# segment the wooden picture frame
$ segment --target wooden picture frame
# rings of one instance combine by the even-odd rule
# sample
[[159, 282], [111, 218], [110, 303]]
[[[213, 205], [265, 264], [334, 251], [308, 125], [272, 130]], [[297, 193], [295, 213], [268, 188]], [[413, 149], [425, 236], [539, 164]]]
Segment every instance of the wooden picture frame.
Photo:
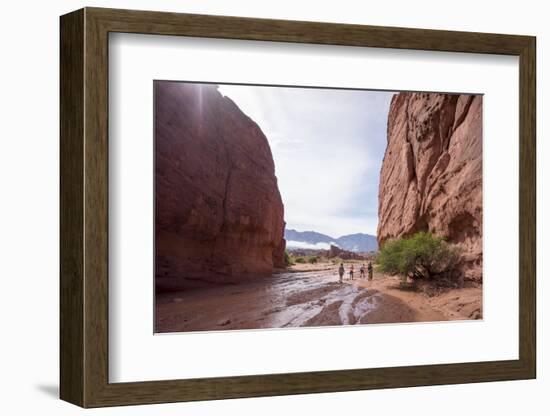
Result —
[[[61, 169], [60, 316], [60, 395], [62, 399], [83, 407], [92, 407], [342, 391], [536, 378], [536, 323], [535, 254], [536, 250], [535, 117], [536, 100], [535, 79], [535, 37], [525, 36], [429, 30], [246, 18], [91, 8], [85, 8], [60, 17], [60, 59], [61, 73], [60, 110]], [[285, 42], [510, 55], [518, 56], [520, 69], [519, 91], [520, 137], [518, 148], [520, 159], [519, 214], [519, 359], [515, 360], [298, 373], [123, 383], [109, 383], [108, 374], [108, 38], [109, 32], [116, 32]]]

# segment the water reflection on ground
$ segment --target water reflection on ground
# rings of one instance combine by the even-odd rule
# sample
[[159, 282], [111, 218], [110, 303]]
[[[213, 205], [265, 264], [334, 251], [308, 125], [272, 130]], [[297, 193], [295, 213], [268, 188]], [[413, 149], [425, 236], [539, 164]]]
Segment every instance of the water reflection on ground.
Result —
[[364, 283], [365, 279], [345, 280], [339, 283], [335, 267], [325, 269], [277, 274], [271, 277], [237, 285], [227, 285], [184, 292], [157, 294], [156, 317], [156, 332], [202, 331], [240, 329], [274, 328], [337, 325], [350, 325], [369, 322], [368, 316], [380, 303], [380, 295], [377, 290], [360, 286], [360, 282]]

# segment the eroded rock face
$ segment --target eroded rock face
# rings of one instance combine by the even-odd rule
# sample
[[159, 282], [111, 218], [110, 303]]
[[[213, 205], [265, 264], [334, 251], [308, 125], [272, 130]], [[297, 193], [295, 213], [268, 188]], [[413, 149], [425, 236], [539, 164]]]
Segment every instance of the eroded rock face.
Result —
[[328, 258], [333, 258], [338, 257], [345, 260], [353, 260], [351, 259], [360, 260], [365, 259], [365, 257], [364, 256], [357, 253], [345, 250], [331, 244], [329, 250], [327, 250], [327, 254], [326, 254]]
[[378, 243], [382, 244], [389, 239], [409, 235], [419, 231], [429, 231], [463, 247], [464, 254], [463, 269], [465, 278], [481, 280], [482, 276], [482, 96], [423, 93], [399, 93], [392, 98], [388, 119], [388, 143], [381, 171], [379, 194], [379, 210]]
[[229, 283], [271, 275], [274, 267], [284, 267], [284, 232], [283, 206], [274, 171], [274, 164], [268, 141], [256, 123], [249, 118], [228, 98], [222, 96], [214, 85], [204, 85], [169, 82], [155, 82], [155, 216], [156, 286], [158, 290], [176, 290], [196, 287], [211, 283]]

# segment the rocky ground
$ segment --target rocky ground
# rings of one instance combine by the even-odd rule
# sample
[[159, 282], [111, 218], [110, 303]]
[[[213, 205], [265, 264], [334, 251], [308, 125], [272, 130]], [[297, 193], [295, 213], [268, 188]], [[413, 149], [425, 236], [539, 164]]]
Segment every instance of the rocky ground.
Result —
[[482, 317], [481, 305], [482, 291], [481, 286], [447, 290], [435, 295], [420, 291], [402, 290], [398, 278], [375, 273], [372, 281], [358, 278], [358, 271], [354, 280], [349, 280], [349, 274], [341, 285], [338, 281], [337, 268], [333, 264], [297, 265], [292, 269], [265, 279], [233, 285], [226, 285], [180, 292], [158, 293], [155, 317], [155, 332], [200, 331], [342, 325], [478, 319]]

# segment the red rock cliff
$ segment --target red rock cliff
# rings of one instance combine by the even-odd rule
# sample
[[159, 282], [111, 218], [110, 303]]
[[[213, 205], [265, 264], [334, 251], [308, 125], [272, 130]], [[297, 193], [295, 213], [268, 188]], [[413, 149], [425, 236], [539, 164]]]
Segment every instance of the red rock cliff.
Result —
[[379, 194], [379, 213], [378, 240], [380, 245], [390, 238], [409, 235], [419, 231], [430, 231], [464, 247], [463, 273], [466, 278], [480, 280], [482, 276], [482, 96], [415, 93], [399, 93], [393, 97], [390, 107], [387, 130], [387, 147], [381, 171]]
[[271, 275], [274, 267], [284, 267], [284, 231], [283, 206], [274, 171], [274, 164], [268, 141], [256, 123], [249, 118], [230, 100], [219, 93], [216, 86], [167, 82], [155, 82], [155, 212], [156, 287], [160, 290], [173, 290], [190, 288], [210, 283], [234, 282]]

